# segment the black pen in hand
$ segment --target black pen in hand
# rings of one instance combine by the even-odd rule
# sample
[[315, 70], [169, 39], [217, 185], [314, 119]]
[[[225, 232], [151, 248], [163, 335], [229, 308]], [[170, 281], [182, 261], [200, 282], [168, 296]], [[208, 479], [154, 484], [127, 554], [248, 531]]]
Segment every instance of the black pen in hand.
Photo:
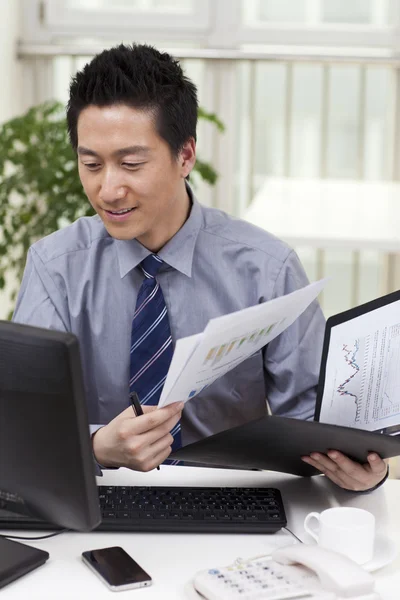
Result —
[[134, 391], [129, 394], [129, 397], [130, 403], [134, 411], [136, 417], [144, 414], [143, 411], [138, 395], [135, 391]]
[[[129, 395], [129, 400], [135, 414], [135, 416], [140, 416], [144, 414], [143, 411], [138, 395], [135, 391], [132, 391]], [[157, 466], [157, 470], [160, 470], [160, 466]]]

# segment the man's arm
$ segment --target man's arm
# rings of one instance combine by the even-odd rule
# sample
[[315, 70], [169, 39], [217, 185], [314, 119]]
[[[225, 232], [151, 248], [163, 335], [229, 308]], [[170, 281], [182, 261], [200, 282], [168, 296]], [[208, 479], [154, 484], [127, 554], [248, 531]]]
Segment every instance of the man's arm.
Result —
[[[314, 301], [296, 320], [293, 324], [268, 344], [264, 351], [264, 361], [266, 394], [271, 411], [275, 415], [311, 420], [314, 414], [325, 325], [325, 319], [318, 302]], [[296, 253], [292, 250], [282, 267], [276, 282], [273, 297], [280, 297], [306, 286], [309, 282]]]
[[[268, 345], [264, 354], [264, 364], [266, 371], [266, 394], [273, 414], [304, 419], [312, 419], [314, 414], [325, 325], [325, 319], [316, 300], [306, 310], [290, 327]], [[375, 453], [369, 454], [367, 463], [361, 466], [333, 448], [328, 454], [313, 453], [308, 457], [302, 457], [305, 462], [317, 468], [340, 487], [352, 491], [372, 491], [386, 480], [388, 473], [388, 464]], [[304, 270], [296, 254], [292, 252], [283, 265], [275, 287], [275, 297], [287, 294], [308, 284]]]
[[[47, 272], [42, 262], [34, 250], [30, 249], [28, 253], [27, 261], [12, 320], [19, 323], [61, 331], [68, 331], [65, 317], [61, 317], [61, 298], [55, 298], [55, 295], [60, 295], [53, 281]], [[51, 282], [52, 291], [51, 296], [46, 285], [47, 282]]]

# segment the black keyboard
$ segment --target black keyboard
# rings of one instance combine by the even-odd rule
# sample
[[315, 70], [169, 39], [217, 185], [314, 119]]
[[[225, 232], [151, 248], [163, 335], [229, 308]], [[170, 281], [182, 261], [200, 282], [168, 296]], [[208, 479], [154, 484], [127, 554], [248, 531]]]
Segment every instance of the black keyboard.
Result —
[[[286, 526], [287, 522], [280, 492], [274, 488], [146, 487], [98, 486], [102, 517], [102, 522], [96, 530], [109, 531], [194, 532], [213, 533], [218, 532], [235, 533], [273, 533]], [[4, 510], [0, 510], [0, 529], [60, 529], [50, 523]]]

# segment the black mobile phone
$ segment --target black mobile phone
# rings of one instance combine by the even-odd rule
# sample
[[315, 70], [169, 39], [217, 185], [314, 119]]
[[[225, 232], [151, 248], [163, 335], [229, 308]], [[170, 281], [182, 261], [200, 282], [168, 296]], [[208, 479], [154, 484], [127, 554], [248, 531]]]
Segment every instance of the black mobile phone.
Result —
[[151, 585], [152, 579], [128, 553], [122, 547], [109, 547], [98, 549], [82, 552], [82, 559], [86, 565], [94, 571], [111, 590], [116, 591], [138, 588]]

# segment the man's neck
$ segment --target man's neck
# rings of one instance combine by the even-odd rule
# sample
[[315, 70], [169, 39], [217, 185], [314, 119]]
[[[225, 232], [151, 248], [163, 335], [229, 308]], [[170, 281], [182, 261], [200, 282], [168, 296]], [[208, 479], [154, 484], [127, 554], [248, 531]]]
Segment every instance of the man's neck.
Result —
[[188, 192], [184, 182], [182, 188], [176, 201], [177, 210], [172, 215], [165, 228], [160, 232], [146, 238], [138, 238], [139, 242], [153, 253], [159, 252], [167, 243], [181, 228], [187, 220], [190, 214], [192, 203]]

